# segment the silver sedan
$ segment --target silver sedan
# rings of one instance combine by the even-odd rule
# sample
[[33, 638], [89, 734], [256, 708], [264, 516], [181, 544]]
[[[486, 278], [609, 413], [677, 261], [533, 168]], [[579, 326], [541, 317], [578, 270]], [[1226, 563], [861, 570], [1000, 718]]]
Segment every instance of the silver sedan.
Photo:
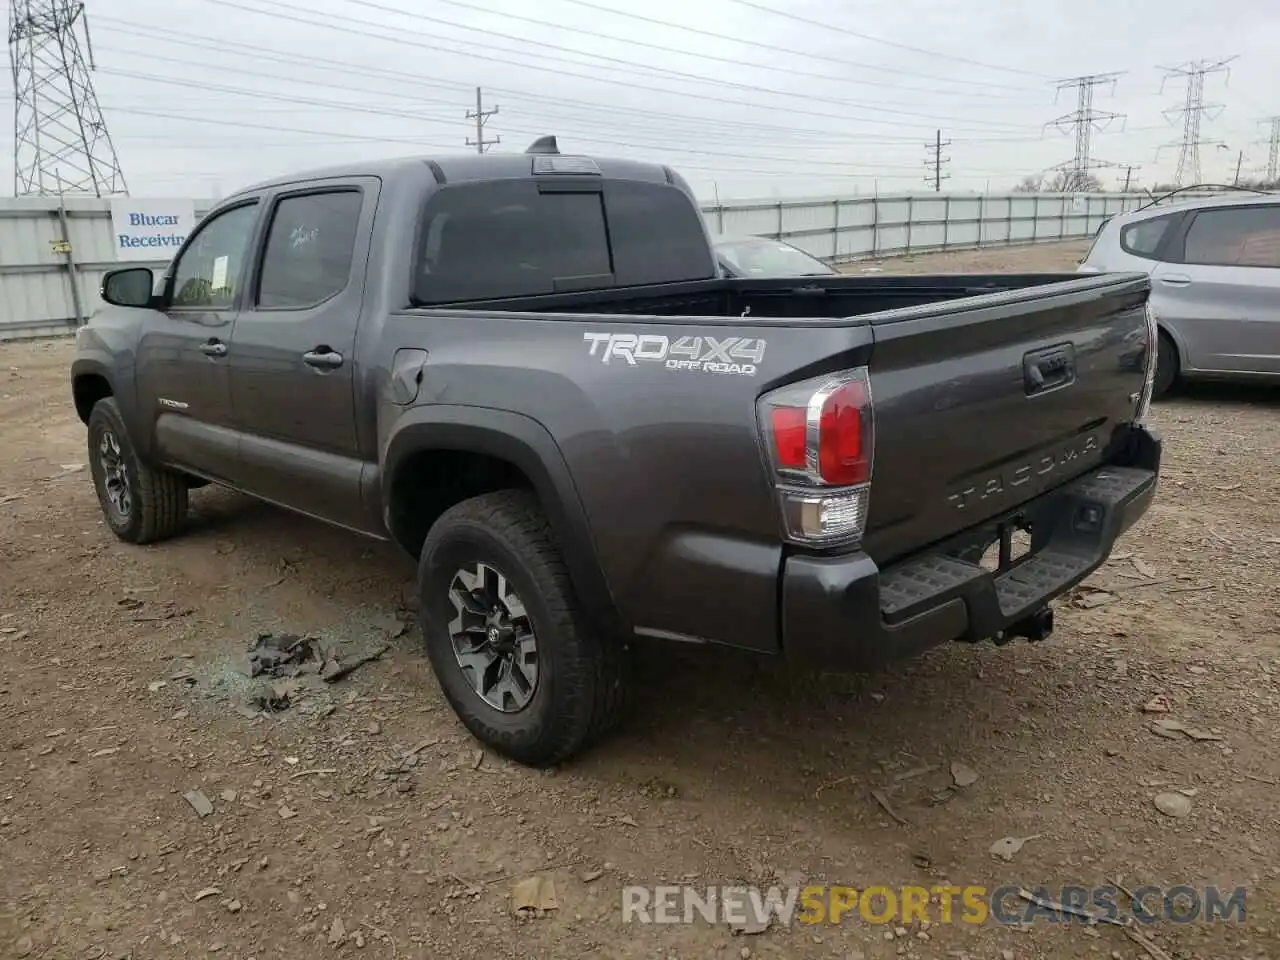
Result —
[[767, 237], [716, 235], [711, 238], [722, 270], [727, 276], [742, 278], [776, 278], [802, 276], [836, 276], [837, 271], [809, 254], [787, 243]]
[[1240, 197], [1203, 199], [1148, 208], [1116, 216], [1102, 225], [1078, 272], [1148, 272], [1152, 281], [1151, 301], [1160, 329], [1158, 365], [1154, 395], [1161, 396], [1183, 379], [1280, 380], [1280, 196], [1259, 194]]

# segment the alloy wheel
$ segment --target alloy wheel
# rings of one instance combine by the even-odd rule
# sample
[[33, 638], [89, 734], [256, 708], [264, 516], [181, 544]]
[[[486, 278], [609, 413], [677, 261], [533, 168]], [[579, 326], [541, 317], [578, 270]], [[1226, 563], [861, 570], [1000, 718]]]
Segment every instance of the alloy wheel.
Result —
[[112, 430], [108, 429], [102, 432], [98, 447], [98, 456], [102, 471], [103, 492], [109, 508], [118, 520], [127, 521], [131, 515], [133, 506], [132, 491], [124, 456], [118, 439]]
[[450, 583], [449, 598], [457, 613], [448, 626], [457, 663], [475, 692], [488, 705], [505, 713], [518, 712], [527, 706], [534, 696], [539, 678], [537, 642], [523, 602], [506, 577], [489, 563], [477, 562], [468, 569], [457, 569]]

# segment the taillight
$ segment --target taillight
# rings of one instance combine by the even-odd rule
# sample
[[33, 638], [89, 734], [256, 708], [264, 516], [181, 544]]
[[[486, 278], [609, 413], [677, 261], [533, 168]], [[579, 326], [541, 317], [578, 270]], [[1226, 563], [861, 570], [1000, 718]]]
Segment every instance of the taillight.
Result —
[[759, 401], [759, 418], [780, 503], [784, 531], [788, 539], [803, 543], [826, 544], [858, 541], [864, 533], [874, 452], [874, 428], [872, 400], [866, 368], [854, 370], [794, 384], [766, 394]]
[[1149, 300], [1145, 308], [1147, 343], [1145, 358], [1145, 372], [1144, 383], [1135, 414], [1135, 422], [1142, 423], [1149, 413], [1157, 370], [1158, 361], [1159, 333], [1156, 316]]
[[806, 434], [807, 430], [806, 409], [801, 407], [776, 407], [770, 410], [770, 419], [776, 459], [779, 466], [786, 469], [802, 471], [806, 469], [807, 461], [807, 447]]
[[842, 384], [823, 399], [820, 416], [818, 453], [819, 473], [824, 483], [835, 485], [848, 485], [866, 482], [870, 477], [870, 448], [865, 444], [871, 429], [871, 410], [865, 382], [861, 380], [852, 380]]

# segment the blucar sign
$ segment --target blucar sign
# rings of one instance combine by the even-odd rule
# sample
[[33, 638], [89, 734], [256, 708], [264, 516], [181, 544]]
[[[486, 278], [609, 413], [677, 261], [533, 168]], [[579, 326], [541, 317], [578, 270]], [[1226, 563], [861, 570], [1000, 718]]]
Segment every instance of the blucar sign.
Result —
[[125, 197], [116, 197], [111, 200], [113, 243], [117, 260], [166, 261], [172, 259], [195, 225], [195, 205], [193, 200], [136, 199]]

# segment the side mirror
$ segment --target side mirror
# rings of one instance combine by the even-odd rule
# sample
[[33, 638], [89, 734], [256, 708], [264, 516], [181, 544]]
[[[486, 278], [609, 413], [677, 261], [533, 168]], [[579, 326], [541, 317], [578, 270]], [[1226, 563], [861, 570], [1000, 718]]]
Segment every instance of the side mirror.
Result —
[[103, 277], [100, 290], [101, 300], [114, 306], [144, 308], [151, 306], [155, 281], [153, 271], [146, 267], [130, 267], [109, 271]]

